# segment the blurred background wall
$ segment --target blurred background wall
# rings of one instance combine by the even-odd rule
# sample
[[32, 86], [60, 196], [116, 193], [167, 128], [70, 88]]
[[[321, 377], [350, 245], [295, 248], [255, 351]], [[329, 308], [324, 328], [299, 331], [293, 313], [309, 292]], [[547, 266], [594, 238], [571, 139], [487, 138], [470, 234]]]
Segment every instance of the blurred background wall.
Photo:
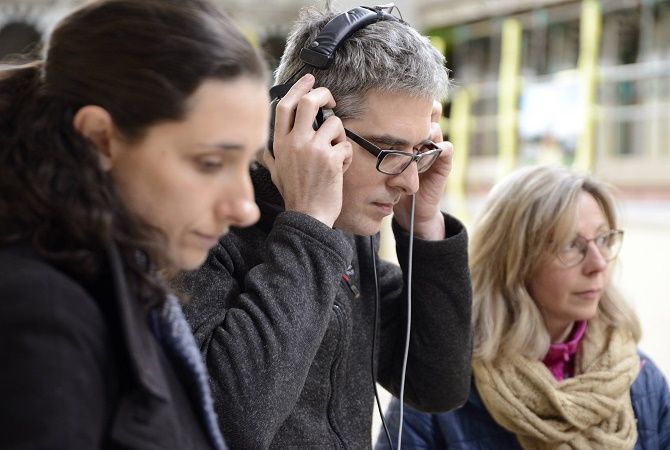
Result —
[[[554, 162], [580, 166], [630, 190], [649, 193], [670, 189], [670, 27], [670, 0], [398, 0], [396, 4], [407, 21], [433, 38], [435, 45], [445, 53], [454, 83], [452, 94], [445, 106], [444, 131], [464, 157], [463, 171], [452, 184], [452, 190], [487, 190], [496, 179], [516, 166], [541, 162]], [[0, 58], [15, 53], [30, 53], [40, 49], [54, 23], [82, 0], [0, 0]], [[264, 50], [274, 67], [284, 47], [285, 38], [300, 8], [314, 2], [307, 0], [220, 0], [223, 6], [258, 46]], [[344, 8], [359, 5], [356, 1], [342, 0], [334, 3]]]

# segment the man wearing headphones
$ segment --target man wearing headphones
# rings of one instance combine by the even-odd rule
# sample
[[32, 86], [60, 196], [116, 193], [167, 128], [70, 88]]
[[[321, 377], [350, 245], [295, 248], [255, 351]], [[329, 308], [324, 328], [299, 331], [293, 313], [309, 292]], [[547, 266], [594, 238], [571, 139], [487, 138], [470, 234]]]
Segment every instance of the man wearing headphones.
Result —
[[[466, 402], [470, 384], [471, 338], [471, 288], [467, 257], [467, 235], [463, 224], [438, 209], [452, 162], [452, 146], [443, 140], [438, 121], [449, 82], [443, 56], [416, 30], [378, 9], [370, 9], [380, 17], [365, 25], [351, 25], [348, 13], [334, 12], [326, 5], [327, 12], [304, 10], [289, 40], [275, 79], [294, 83], [277, 104], [273, 146], [274, 156], [266, 149], [251, 172], [262, 219], [252, 228], [231, 230], [210, 253], [207, 263], [200, 270], [178, 277], [177, 284], [191, 296], [185, 311], [207, 364], [220, 425], [227, 442], [235, 449], [362, 449], [371, 447], [371, 428], [376, 381], [416, 409], [434, 412], [454, 409]], [[333, 18], [338, 19], [336, 34], [341, 41], [326, 69], [311, 69], [300, 49], [320, 49], [320, 33]], [[380, 260], [377, 255], [382, 218], [392, 214], [399, 266]], [[321, 108], [334, 111], [318, 128], [313, 123]], [[409, 354], [405, 365], [405, 338], [411, 315]], [[351, 28], [342, 38], [339, 28]]]

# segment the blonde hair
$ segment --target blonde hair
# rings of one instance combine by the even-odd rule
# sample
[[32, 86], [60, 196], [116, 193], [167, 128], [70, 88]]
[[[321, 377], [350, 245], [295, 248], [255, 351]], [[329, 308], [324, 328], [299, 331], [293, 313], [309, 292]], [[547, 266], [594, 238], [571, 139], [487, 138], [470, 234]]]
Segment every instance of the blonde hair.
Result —
[[[580, 174], [563, 167], [533, 166], [516, 170], [494, 186], [488, 196], [473, 233], [470, 245], [470, 258], [473, 286], [474, 357], [488, 362], [505, 355], [520, 354], [535, 359], [542, 359], [550, 347], [550, 338], [540, 310], [528, 291], [528, 283], [538, 267], [546, 262], [549, 255], [557, 255], [563, 244], [573, 238], [579, 196], [583, 191], [591, 194], [599, 204], [612, 229], [618, 228], [612, 187], [586, 174]], [[627, 329], [638, 343], [641, 333], [639, 320], [608, 279], [604, 294], [598, 309], [598, 314], [607, 324]]]

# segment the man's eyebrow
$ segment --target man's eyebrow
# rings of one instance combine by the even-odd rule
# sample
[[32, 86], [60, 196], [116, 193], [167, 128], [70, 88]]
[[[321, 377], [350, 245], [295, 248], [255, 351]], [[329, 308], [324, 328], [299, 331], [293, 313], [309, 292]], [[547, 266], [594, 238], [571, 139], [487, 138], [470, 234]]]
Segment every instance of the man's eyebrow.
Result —
[[[375, 142], [382, 145], [393, 147], [406, 147], [412, 145], [411, 143], [404, 139], [393, 136], [389, 134], [384, 134], [382, 135], [373, 135], [367, 138], [370, 141]], [[426, 139], [417, 145], [422, 145], [427, 143], [431, 140], [428, 136]]]

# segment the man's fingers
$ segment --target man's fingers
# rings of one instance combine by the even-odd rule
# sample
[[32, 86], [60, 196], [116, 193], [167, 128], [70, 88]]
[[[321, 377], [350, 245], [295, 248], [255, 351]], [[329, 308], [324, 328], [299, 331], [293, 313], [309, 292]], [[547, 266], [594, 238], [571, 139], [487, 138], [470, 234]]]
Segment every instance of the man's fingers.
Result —
[[324, 107], [331, 108], [335, 106], [335, 102], [329, 90], [324, 88], [317, 88], [313, 90], [314, 78], [312, 74], [307, 74], [297, 81], [283, 98], [277, 104], [275, 124], [275, 134], [286, 135], [295, 129], [299, 133], [308, 131], [311, 128], [319, 108]]
[[335, 102], [329, 90], [325, 88], [315, 88], [300, 98], [295, 113], [294, 129], [299, 132], [305, 132], [311, 129], [319, 108], [327, 107], [331, 108], [335, 106]]
[[439, 123], [440, 119], [442, 115], [442, 105], [439, 101], [435, 100], [433, 102], [431, 116], [431, 122], [434, 122]]
[[453, 157], [454, 149], [453, 145], [448, 141], [444, 141], [439, 143], [439, 146], [443, 149], [440, 155], [440, 159], [444, 160], [446, 162], [451, 163]]
[[302, 77], [293, 85], [289, 91], [278, 103], [276, 107], [275, 126], [275, 134], [281, 133], [283, 135], [288, 134], [293, 127], [295, 120], [295, 111], [301, 98], [310, 91], [314, 83], [314, 76], [311, 74], [307, 74]]

